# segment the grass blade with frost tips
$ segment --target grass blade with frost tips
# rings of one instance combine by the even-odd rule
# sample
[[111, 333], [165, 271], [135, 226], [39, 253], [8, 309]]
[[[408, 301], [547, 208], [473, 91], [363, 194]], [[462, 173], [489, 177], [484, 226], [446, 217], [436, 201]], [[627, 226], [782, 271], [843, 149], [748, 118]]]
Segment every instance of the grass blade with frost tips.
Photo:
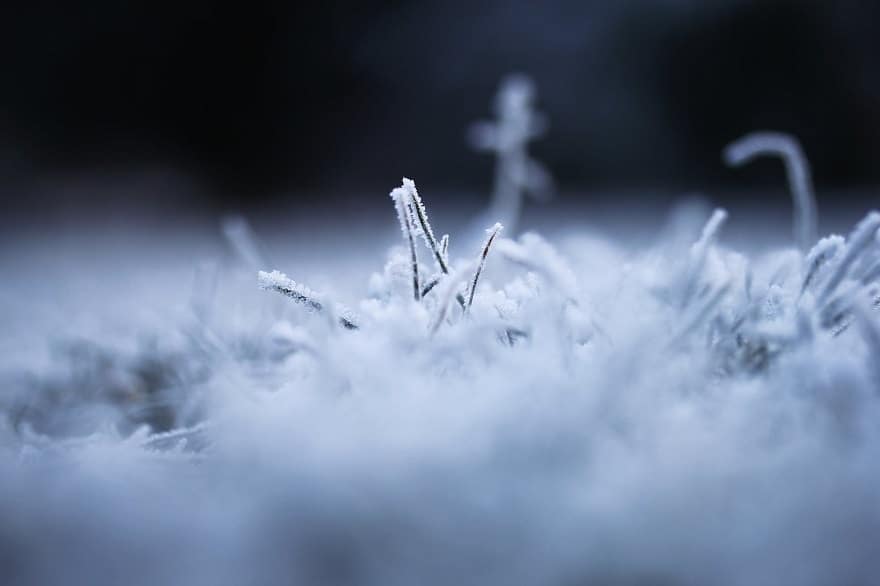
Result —
[[499, 240], [494, 246], [495, 250], [508, 261], [527, 270], [542, 275], [566, 299], [577, 304], [577, 292], [578, 288], [577, 279], [570, 267], [550, 243], [534, 233], [526, 233], [520, 237], [518, 242], [508, 239]]
[[[431, 250], [438, 265], [443, 274], [449, 274], [449, 267], [447, 258], [445, 252], [445, 248], [441, 248], [436, 239], [428, 219], [426, 209], [417, 191], [414, 181], [405, 177], [402, 180], [402, 185], [401, 189], [405, 189], [414, 205], [414, 210], [419, 223], [421, 233], [428, 248]], [[456, 298], [461, 307], [465, 308], [465, 298], [459, 293]]]
[[795, 208], [794, 219], [794, 232], [795, 240], [803, 253], [807, 252], [816, 240], [818, 231], [817, 206], [811, 179], [809, 164], [798, 142], [793, 136], [784, 133], [763, 131], [749, 134], [728, 145], [723, 152], [723, 158], [727, 165], [737, 167], [741, 166], [760, 156], [778, 156], [783, 160]]
[[552, 194], [553, 182], [549, 172], [528, 154], [528, 143], [542, 135], [546, 127], [546, 118], [533, 107], [536, 93], [533, 81], [520, 73], [508, 77], [502, 82], [495, 100], [496, 120], [479, 122], [472, 125], [468, 133], [469, 142], [477, 150], [491, 152], [496, 155], [494, 184], [488, 214], [491, 220], [497, 219], [505, 223], [511, 233], [515, 232], [520, 218], [524, 197], [529, 196], [539, 201], [546, 201]]
[[828, 300], [843, 280], [852, 265], [874, 241], [876, 233], [880, 228], [880, 212], [872, 211], [858, 224], [848, 238], [840, 260], [836, 265], [818, 297], [820, 303]]
[[449, 274], [449, 269], [448, 264], [435, 237], [427, 216], [425, 207], [419, 195], [413, 180], [404, 177], [402, 180], [402, 185], [399, 189], [405, 190], [414, 205], [416, 215], [421, 229], [421, 233], [427, 246], [432, 252], [439, 267], [444, 274]]
[[461, 298], [462, 296], [458, 289], [462, 282], [463, 276], [476, 268], [472, 263], [456, 272], [450, 274], [441, 282], [438, 293], [439, 303], [436, 316], [429, 329], [429, 333], [432, 337], [439, 329], [447, 315], [449, 306], [453, 297]]
[[[259, 288], [266, 290], [272, 290], [282, 294], [305, 306], [312, 311], [319, 312], [324, 311], [324, 305], [317, 299], [318, 295], [308, 288], [294, 281], [279, 271], [275, 270], [271, 272], [259, 271], [258, 276]], [[340, 325], [347, 329], [360, 329], [349, 311], [343, 308], [338, 319]]]
[[221, 229], [224, 236], [237, 256], [248, 266], [255, 268], [269, 264], [267, 257], [259, 243], [250, 224], [244, 216], [234, 215], [223, 219], [221, 223]]
[[394, 201], [402, 234], [407, 241], [409, 246], [412, 269], [413, 287], [414, 300], [419, 301], [421, 297], [421, 292], [418, 265], [418, 258], [413, 231], [412, 218], [409, 207], [410, 205], [408, 191], [402, 187], [398, 187], [391, 191], [390, 196]]
[[714, 310], [718, 307], [721, 302], [731, 289], [730, 283], [726, 283], [716, 288], [712, 294], [707, 296], [703, 306], [695, 310], [691, 318], [672, 339], [670, 346], [680, 342], [697, 329], [701, 324], [705, 323]]
[[844, 247], [845, 241], [841, 236], [833, 235], [821, 239], [810, 251], [805, 260], [806, 273], [803, 279], [800, 296], [811, 286], [818, 272], [832, 259], [836, 257], [840, 250]]
[[880, 354], [880, 324], [877, 319], [877, 313], [872, 308], [873, 302], [861, 299], [853, 304], [853, 311], [857, 320], [861, 334], [869, 350], [868, 363], [876, 380], [880, 382], [880, 363], [877, 359]]
[[482, 249], [476, 270], [474, 274], [464, 312], [468, 312], [472, 304], [479, 278], [484, 267], [488, 253], [493, 242], [503, 228], [500, 223], [496, 223], [493, 227], [487, 230], [488, 237]]
[[870, 268], [864, 274], [861, 279], [862, 284], [868, 285], [876, 280], [880, 279], [880, 262], [877, 262]]
[[207, 444], [207, 439], [204, 437], [206, 430], [210, 429], [212, 423], [206, 422], [201, 422], [191, 427], [183, 428], [179, 428], [171, 431], [153, 434], [141, 442], [140, 446], [146, 448], [161, 449], [166, 444], [179, 446], [182, 441], [186, 447], [191, 447], [187, 444], [193, 443], [193, 439], [201, 439], [202, 445]]
[[721, 208], [716, 208], [702, 230], [701, 237], [691, 248], [691, 263], [687, 273], [681, 304], [682, 308], [686, 307], [690, 302], [700, 276], [703, 270], [709, 250], [717, 239], [720, 230], [727, 218], [727, 211]]
[[424, 297], [433, 290], [435, 286], [439, 283], [441, 279], [441, 275], [439, 275], [431, 278], [422, 290], [421, 292], [421, 296]]

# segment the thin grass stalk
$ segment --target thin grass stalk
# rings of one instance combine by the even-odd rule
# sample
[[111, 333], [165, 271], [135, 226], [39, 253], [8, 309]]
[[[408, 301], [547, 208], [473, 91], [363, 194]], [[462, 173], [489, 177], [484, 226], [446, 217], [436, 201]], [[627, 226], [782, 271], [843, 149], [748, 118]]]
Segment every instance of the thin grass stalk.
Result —
[[503, 228], [500, 223], [496, 223], [493, 227], [487, 230], [488, 236], [484, 245], [482, 248], [480, 257], [471, 285], [467, 302], [464, 309], [466, 313], [469, 311], [473, 301], [477, 285], [482, 271], [485, 265], [486, 259], [493, 242]]
[[785, 167], [788, 182], [794, 204], [794, 238], [802, 253], [806, 254], [817, 238], [818, 225], [817, 206], [808, 162], [796, 138], [785, 133], [761, 131], [749, 134], [728, 145], [723, 152], [723, 158], [729, 166], [739, 167], [760, 156], [776, 156], [782, 159]]
[[408, 243], [410, 255], [413, 286], [413, 297], [416, 302], [420, 301], [421, 297], [421, 288], [420, 283], [417, 251], [413, 232], [412, 217], [412, 207], [411, 203], [407, 201], [408, 197], [407, 191], [401, 188], [397, 188], [391, 191], [390, 196], [394, 201], [402, 234]]
[[[310, 310], [318, 313], [326, 311], [323, 303], [317, 299], [317, 294], [306, 287], [294, 281], [278, 270], [270, 272], [258, 271], [258, 282], [261, 289], [275, 291], [305, 306]], [[337, 319], [340, 325], [346, 329], [353, 330], [360, 328], [349, 311], [343, 308]]]

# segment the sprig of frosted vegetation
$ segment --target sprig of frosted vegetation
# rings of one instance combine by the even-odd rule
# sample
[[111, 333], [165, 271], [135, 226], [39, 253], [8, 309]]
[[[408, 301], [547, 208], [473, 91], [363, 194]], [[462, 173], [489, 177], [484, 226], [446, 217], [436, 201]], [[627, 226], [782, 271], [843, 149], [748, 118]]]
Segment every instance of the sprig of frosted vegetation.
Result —
[[403, 178], [401, 190], [403, 191], [404, 197], [408, 197], [413, 209], [426, 245], [432, 253], [441, 271], [445, 274], [449, 273], [449, 269], [447, 259], [443, 250], [438, 243], [435, 237], [424, 205], [413, 181], [407, 178]]
[[[667, 326], [638, 336], [653, 336], [656, 347], [674, 352], [700, 346], [703, 358], [731, 377], [766, 374], [784, 355], [819, 344], [825, 334], [838, 341], [849, 328], [861, 303], [876, 308], [880, 303], [880, 212], [870, 212], [846, 238], [834, 235], [822, 239], [804, 256], [781, 253], [754, 261], [722, 247], [720, 234], [728, 212], [717, 208], [698, 229], [686, 223], [664, 232], [667, 242], [692, 242], [683, 250], [661, 246], [645, 257], [605, 267], [601, 273], [586, 272], [548, 241], [530, 232], [514, 240], [500, 237], [500, 223], [490, 228], [477, 260], [465, 258], [454, 268], [447, 233], [438, 241], [414, 182], [406, 178], [391, 194], [407, 254], [392, 254], [384, 273], [374, 275], [371, 297], [360, 304], [364, 320], [278, 271], [258, 272], [259, 288], [274, 291], [347, 330], [367, 330], [370, 337], [401, 335], [440, 342], [447, 336], [468, 335], [467, 349], [485, 331], [500, 345], [486, 355], [494, 358], [524, 344], [533, 349], [551, 342], [567, 363], [585, 350], [602, 353], [628, 339], [625, 324], [666, 322]], [[199, 285], [193, 304], [194, 320], [180, 329], [186, 346], [174, 352], [199, 357], [185, 364], [175, 353], [158, 354], [154, 349], [118, 361], [99, 346], [73, 345], [57, 362], [78, 365], [76, 388], [82, 388], [84, 395], [59, 395], [54, 383], [45, 383], [46, 392], [22, 396], [5, 409], [17, 429], [24, 425], [63, 434], [76, 410], [70, 406], [95, 401], [121, 408], [123, 418], [133, 426], [145, 421], [158, 432], [200, 423], [200, 409], [185, 407], [192, 399], [185, 389], [208, 384], [226, 362], [287, 360], [291, 356], [324, 356], [333, 349], [303, 330], [291, 333], [290, 326], [271, 326], [269, 339], [217, 324], [224, 312], [213, 307], [217, 286]], [[246, 267], [266, 255], [254, 253], [256, 237], [242, 219], [223, 227], [238, 260]], [[596, 297], [596, 282], [612, 281], [621, 267], [626, 267], [622, 282], [608, 298]], [[110, 363], [116, 380], [134, 380], [145, 396], [103, 381]], [[419, 236], [431, 254], [436, 274], [421, 264], [415, 245]], [[493, 248], [499, 255], [488, 281], [486, 259]], [[155, 407], [128, 410], [147, 396]], [[402, 302], [402, 290], [416, 306], [408, 310]], [[872, 331], [861, 325], [856, 331], [867, 335]], [[178, 390], [168, 396], [163, 389], [170, 386]], [[458, 352], [445, 350], [449, 359]]]
[[818, 227], [817, 207], [811, 177], [809, 165], [797, 139], [787, 134], [776, 132], [755, 132], [742, 137], [725, 148], [723, 158], [728, 165], [738, 167], [746, 164], [760, 156], [773, 156], [781, 158], [784, 164], [795, 207], [794, 218], [794, 233], [795, 241], [803, 252], [807, 252], [816, 240]]
[[[431, 225], [428, 219], [427, 211], [413, 180], [403, 177], [402, 186], [395, 191], [401, 201], [406, 201], [407, 206], [410, 211], [409, 218], [413, 226], [417, 225], [426, 245], [431, 252], [442, 274], [447, 275], [450, 271], [448, 260], [448, 249], [449, 239], [448, 235], [444, 235], [439, 244], [436, 239]], [[439, 276], [431, 279], [419, 296], [425, 296], [433, 289], [443, 276]], [[460, 293], [455, 296], [463, 309], [465, 304], [464, 297]], [[417, 270], [417, 264], [413, 264], [414, 280], [418, 280], [415, 274]]]
[[503, 79], [493, 106], [498, 121], [474, 123], [469, 130], [469, 141], [476, 150], [493, 152], [496, 156], [494, 184], [488, 215], [490, 219], [496, 219], [508, 227], [509, 233], [514, 234], [518, 225], [524, 196], [528, 195], [540, 201], [545, 201], [550, 198], [553, 190], [553, 181], [549, 172], [528, 154], [528, 143], [544, 134], [547, 124], [545, 116], [534, 110], [535, 88], [531, 79], [521, 74], [516, 74]]
[[419, 276], [419, 264], [415, 241], [412, 208], [412, 199], [411, 194], [405, 187], [399, 187], [391, 191], [390, 195], [394, 202], [397, 212], [398, 218], [403, 236], [406, 240], [409, 248], [412, 268], [413, 290], [414, 301], [419, 301], [421, 298], [421, 284]]
[[[279, 271], [275, 270], [271, 272], [258, 271], [258, 284], [261, 289], [276, 291], [315, 312], [325, 312], [325, 304], [319, 300], [319, 295], [305, 286], [294, 281]], [[349, 310], [344, 309], [336, 312], [343, 314], [338, 316], [338, 321], [344, 328], [353, 330], [360, 328], [355, 322]]]
[[496, 223], [493, 227], [487, 230], [487, 237], [481, 251], [477, 267], [474, 274], [470, 287], [467, 302], [465, 308], [465, 313], [469, 310], [472, 304], [481, 273], [485, 265], [486, 259], [492, 244], [503, 228], [500, 223]]
[[242, 262], [253, 268], [267, 265], [268, 260], [264, 251], [258, 242], [253, 230], [246, 218], [239, 215], [234, 215], [223, 219], [221, 223], [221, 230], [233, 251]]

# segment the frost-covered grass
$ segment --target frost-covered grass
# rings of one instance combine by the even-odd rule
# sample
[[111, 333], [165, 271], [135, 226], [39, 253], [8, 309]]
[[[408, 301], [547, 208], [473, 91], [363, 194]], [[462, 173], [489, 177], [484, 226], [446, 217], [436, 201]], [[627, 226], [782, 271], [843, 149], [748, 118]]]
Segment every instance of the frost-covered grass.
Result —
[[158, 320], [138, 320], [134, 340], [107, 327], [92, 339], [58, 340], [49, 330], [42, 334], [55, 347], [47, 362], [6, 374], [2, 398], [0, 549], [5, 583], [354, 583], [869, 584], [880, 569], [875, 556], [880, 537], [880, 443], [878, 279], [880, 275], [880, 214], [872, 212], [847, 235], [824, 237], [805, 254], [793, 249], [746, 256], [723, 246], [724, 211], [677, 210], [655, 246], [635, 252], [587, 234], [554, 242], [531, 232], [509, 239], [495, 225], [479, 248], [461, 251], [452, 237], [437, 239], [414, 183], [405, 181], [391, 202], [400, 214], [401, 240], [369, 280], [367, 297], [357, 302], [340, 291], [316, 292], [269, 267], [247, 224], [227, 223], [224, 230], [236, 260], [201, 267], [188, 304]]
[[[765, 153], [784, 157], [795, 200], [795, 239], [791, 249], [739, 252], [724, 244], [728, 212], [684, 205], [675, 210], [653, 245], [634, 250], [623, 237], [523, 233], [494, 224], [479, 238], [458, 226], [432, 226], [427, 205], [410, 179], [392, 191], [387, 224], [374, 226], [379, 235], [393, 232], [395, 210], [401, 237], [360, 289], [352, 284], [368, 271], [363, 250], [308, 249], [313, 261], [352, 287], [310, 288], [303, 265], [261, 242], [243, 218], [222, 223], [229, 256], [197, 262], [190, 294], [179, 275], [157, 283], [120, 252], [125, 272], [75, 262], [70, 275], [42, 268], [0, 290], [6, 300], [24, 307], [4, 335], [0, 411], [0, 573], [2, 584], [689, 584], [776, 585], [873, 584], [880, 573], [880, 398], [880, 212], [871, 212], [848, 233], [816, 239], [817, 211], [807, 165], [792, 138], [757, 133], [726, 151], [732, 165]], [[521, 197], [537, 180], [523, 145], [538, 130], [515, 117], [481, 132], [484, 145], [502, 151], [493, 206], [517, 222]], [[65, 306], [28, 313], [26, 299], [43, 295]], [[498, 108], [517, 111], [529, 88], [513, 81], [519, 99]], [[93, 308], [87, 320], [70, 309], [81, 304]], [[155, 262], [180, 264], [179, 249]]]

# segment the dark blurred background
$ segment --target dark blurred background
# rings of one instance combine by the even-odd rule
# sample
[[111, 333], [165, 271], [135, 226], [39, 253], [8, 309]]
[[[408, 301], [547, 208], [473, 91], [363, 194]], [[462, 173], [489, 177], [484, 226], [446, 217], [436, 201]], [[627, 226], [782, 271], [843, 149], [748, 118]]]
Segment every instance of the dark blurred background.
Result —
[[799, 136], [813, 164], [817, 185], [847, 197], [862, 197], [880, 178], [880, 3], [868, 1], [740, 0], [516, 1], [276, 2], [253, 0], [245, 3], [33, 0], [4, 7], [0, 19], [0, 183], [4, 207], [89, 203], [89, 189], [60, 189], [86, 178], [177, 177], [164, 196], [162, 179], [149, 189], [115, 196], [192, 199], [220, 208], [271, 206], [279, 200], [329, 194], [384, 194], [405, 174], [437, 191], [489, 190], [492, 159], [468, 150], [463, 137], [468, 122], [487, 117], [499, 77], [516, 70], [530, 74], [537, 82], [541, 109], [551, 117], [550, 133], [533, 147], [567, 191], [742, 189], [783, 182], [779, 164], [761, 163], [736, 173], [723, 168], [718, 154], [725, 143], [752, 129], [789, 131]]

